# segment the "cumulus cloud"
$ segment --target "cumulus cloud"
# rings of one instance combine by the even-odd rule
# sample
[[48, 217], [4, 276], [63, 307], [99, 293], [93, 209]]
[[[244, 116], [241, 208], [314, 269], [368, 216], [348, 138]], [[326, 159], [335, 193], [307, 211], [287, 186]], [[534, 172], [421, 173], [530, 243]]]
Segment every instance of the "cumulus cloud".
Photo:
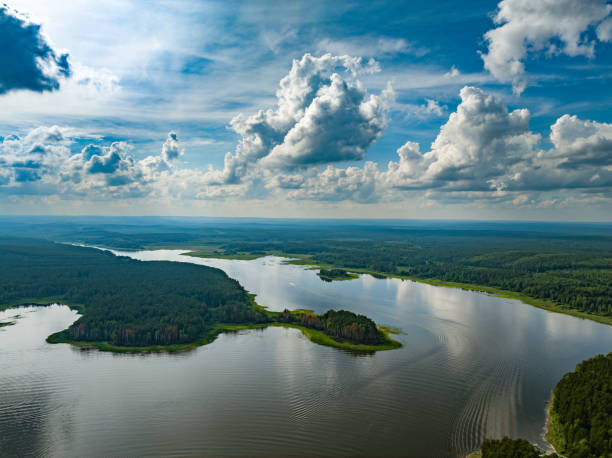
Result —
[[276, 109], [263, 110], [251, 116], [237, 115], [231, 122], [231, 128], [241, 136], [234, 154], [228, 153], [225, 158], [223, 170], [210, 170], [209, 175], [209, 184], [237, 184], [246, 174], [248, 169], [255, 167], [289, 169], [352, 160], [363, 160], [366, 151], [386, 127], [385, 111], [393, 91], [389, 86], [380, 96], [369, 95], [356, 78], [360, 74], [380, 71], [378, 65], [374, 60], [366, 61], [359, 57], [324, 55], [318, 58], [306, 53], [301, 59], [294, 60], [291, 70], [280, 82], [280, 87], [276, 94], [278, 100]]
[[10, 135], [4, 138], [0, 138], [0, 167], [2, 171], [0, 181], [2, 185], [14, 188], [21, 183], [30, 182], [37, 182], [45, 179], [56, 172], [58, 164], [62, 162], [66, 155], [70, 141], [64, 134], [64, 130], [57, 126], [50, 127], [39, 127], [32, 130], [23, 138], [15, 135]]
[[40, 92], [58, 90], [62, 78], [69, 76], [71, 72], [68, 54], [56, 51], [42, 33], [40, 25], [32, 22], [26, 17], [4, 5], [0, 5], [0, 42], [4, 45], [0, 46], [0, 94], [15, 90], [24, 89]]
[[460, 93], [461, 101], [456, 112], [452, 113], [431, 146], [431, 150], [422, 154], [418, 143], [408, 142], [398, 150], [399, 162], [389, 162], [387, 177], [386, 178], [391, 186], [405, 189], [431, 187], [456, 189], [461, 188], [483, 189], [488, 188], [490, 179], [501, 175], [511, 166], [523, 158], [539, 140], [539, 136], [529, 130], [530, 113], [525, 108], [510, 112], [500, 100], [474, 87], [464, 87]]
[[[69, 135], [75, 130], [56, 126], [46, 127], [34, 128], [23, 137], [12, 135], [0, 139], [0, 191], [18, 194], [35, 193], [47, 195], [84, 196], [96, 200], [112, 197], [150, 196], [164, 192], [164, 187], [171, 181], [178, 180], [178, 175], [171, 164], [182, 153], [175, 134], [171, 132], [163, 146], [160, 154], [146, 157], [140, 160], [134, 159], [131, 154], [132, 146], [125, 142], [114, 142], [107, 146], [97, 143], [90, 143], [77, 152], [73, 152], [74, 141]], [[204, 174], [200, 172], [198, 181], [202, 182]]]
[[597, 27], [596, 33], [599, 40], [607, 41], [611, 39], [612, 27], [609, 16], [612, 8], [605, 0], [536, 0], [532, 1], [518, 0], [502, 0], [494, 17], [494, 21], [497, 27], [487, 32], [484, 37], [488, 45], [488, 51], [482, 55], [485, 67], [494, 77], [503, 82], [512, 82], [514, 93], [521, 94], [528, 84], [525, 74], [524, 61], [529, 54], [544, 52], [550, 55], [563, 54], [570, 56], [580, 56], [593, 57], [595, 42], [584, 34], [591, 27]]
[[561, 204], [563, 199], [543, 198], [542, 192], [573, 190], [586, 196], [593, 193], [609, 192], [612, 181], [612, 124], [581, 120], [575, 116], [563, 115], [551, 127], [550, 141], [553, 147], [546, 149], [539, 147], [541, 136], [531, 131], [529, 126], [530, 114], [525, 108], [509, 111], [501, 100], [474, 87], [465, 87], [460, 92], [461, 102], [445, 123], [428, 151], [422, 152], [419, 143], [409, 141], [397, 150], [398, 160], [389, 162], [386, 169], [381, 170], [376, 163], [367, 162], [361, 167], [336, 168], [329, 166], [323, 170], [311, 170], [305, 173], [275, 179], [275, 184], [287, 190], [287, 197], [297, 199], [369, 202], [400, 200], [416, 193], [430, 200], [442, 200], [448, 203], [462, 203], [487, 200], [494, 202], [536, 206]]
[[612, 124], [581, 120], [575, 116], [563, 115], [551, 127], [551, 140], [556, 149], [556, 156], [563, 158], [562, 167], [567, 168], [573, 168], [582, 165], [591, 165], [603, 167], [612, 166]]
[[517, 189], [542, 190], [569, 189], [587, 189], [593, 191], [607, 191], [612, 185], [612, 124], [583, 120], [575, 116], [563, 115], [551, 126], [550, 140], [554, 148], [539, 151], [513, 172], [498, 180], [496, 186], [502, 189], [512, 190]]
[[179, 145], [177, 134], [172, 131], [168, 134], [167, 138], [162, 147], [162, 156], [167, 163], [171, 162], [177, 159], [183, 154], [183, 150]]
[[[397, 150], [398, 159], [383, 166], [371, 161], [344, 167], [328, 163], [300, 162], [300, 166], [275, 167], [259, 164], [272, 153], [261, 154], [260, 159], [245, 161], [242, 155], [228, 153], [224, 170], [180, 168], [181, 151], [176, 133], [170, 132], [159, 153], [138, 160], [133, 157], [133, 148], [125, 142], [106, 144], [95, 141], [76, 152], [70, 129], [56, 126], [35, 128], [22, 137], [10, 135], [0, 139], [0, 193], [54, 195], [97, 200], [138, 197], [184, 200], [203, 199], [287, 199], [335, 202], [348, 201], [364, 203], [401, 201], [408, 198], [461, 204], [484, 201], [519, 206], [560, 206], [569, 199], [583, 199], [600, 204], [604, 195], [609, 195], [612, 184], [612, 125], [565, 115], [556, 120], [550, 128], [550, 147], [542, 148], [540, 136], [529, 128], [530, 112], [525, 109], [509, 110], [499, 98], [469, 86], [460, 91], [461, 102], [443, 125], [429, 148], [423, 151], [418, 143], [409, 140]], [[300, 121], [319, 95], [314, 95], [309, 103], [298, 103], [281, 118], [292, 127], [294, 121], [287, 121], [292, 114]], [[273, 110], [253, 119], [259, 128], [271, 126], [281, 110]], [[259, 141], [247, 137], [246, 146], [256, 149], [273, 135], [269, 133]], [[236, 174], [236, 180], [226, 179], [232, 173]], [[303, 106], [304, 114], [294, 115]], [[285, 138], [277, 140], [277, 146], [285, 142]], [[248, 173], [239, 170], [246, 166]]]

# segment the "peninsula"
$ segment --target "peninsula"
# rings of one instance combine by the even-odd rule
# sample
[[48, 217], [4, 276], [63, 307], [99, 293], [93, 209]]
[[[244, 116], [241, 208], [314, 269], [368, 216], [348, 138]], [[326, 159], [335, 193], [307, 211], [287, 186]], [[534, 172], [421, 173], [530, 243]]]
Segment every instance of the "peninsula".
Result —
[[378, 327], [370, 318], [345, 311], [330, 311], [320, 316], [308, 311], [271, 312], [257, 304], [238, 282], [216, 268], [167, 261], [143, 262], [96, 249], [32, 239], [0, 239], [0, 309], [23, 304], [44, 305], [54, 303], [65, 304], [79, 311], [82, 316], [67, 329], [49, 336], [47, 342], [91, 346], [101, 350], [123, 352], [183, 350], [212, 342], [219, 333], [238, 329], [272, 326], [292, 327], [300, 330], [312, 341], [320, 344], [360, 351], [373, 351], [397, 348], [402, 345], [389, 337], [386, 328]]

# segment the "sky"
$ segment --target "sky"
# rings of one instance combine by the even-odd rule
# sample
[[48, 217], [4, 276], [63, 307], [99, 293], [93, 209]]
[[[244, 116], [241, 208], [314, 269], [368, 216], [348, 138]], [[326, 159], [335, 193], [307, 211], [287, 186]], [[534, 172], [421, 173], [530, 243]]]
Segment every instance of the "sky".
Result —
[[612, 221], [612, 3], [605, 0], [399, 1], [174, 1], [12, 0], [0, 8], [0, 214], [247, 216], [258, 217], [412, 218], [589, 221]]

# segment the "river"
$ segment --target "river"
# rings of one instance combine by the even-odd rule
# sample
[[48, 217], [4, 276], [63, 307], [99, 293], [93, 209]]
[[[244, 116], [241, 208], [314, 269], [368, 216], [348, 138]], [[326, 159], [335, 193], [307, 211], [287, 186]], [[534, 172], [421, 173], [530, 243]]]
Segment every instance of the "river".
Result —
[[360, 355], [311, 343], [296, 329], [274, 328], [223, 334], [212, 344], [179, 354], [126, 355], [79, 349], [66, 344], [50, 345], [44, 342], [45, 337], [70, 325], [79, 315], [64, 306], [14, 308], [0, 313], [0, 321], [15, 321], [14, 325], [0, 328], [0, 454], [36, 456], [122, 456], [335, 455], [462, 456], [477, 448], [484, 437], [514, 436], [526, 438], [544, 449], [545, 406], [557, 381], [583, 359], [612, 350], [612, 329], [606, 325], [546, 311], [511, 300], [469, 291], [364, 275], [355, 280], [329, 283], [321, 281], [314, 270], [283, 263], [281, 258], [267, 257], [249, 261], [191, 258], [176, 250], [137, 251], [114, 253], [142, 260], [171, 260], [219, 267], [257, 296], [256, 301], [272, 310], [306, 308], [322, 312], [334, 307], [368, 315], [378, 323], [400, 328], [404, 333], [392, 336], [403, 343], [402, 349]]

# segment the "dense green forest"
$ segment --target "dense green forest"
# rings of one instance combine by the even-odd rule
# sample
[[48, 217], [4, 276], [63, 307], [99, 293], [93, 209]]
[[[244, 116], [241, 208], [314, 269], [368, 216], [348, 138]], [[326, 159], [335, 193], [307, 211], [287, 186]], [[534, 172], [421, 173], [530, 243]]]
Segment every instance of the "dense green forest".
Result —
[[562, 307], [612, 318], [612, 227], [608, 224], [447, 222], [392, 221], [384, 222], [317, 220], [185, 219], [134, 218], [42, 218], [6, 219], [0, 229], [0, 233], [16, 233], [62, 241], [80, 242], [91, 245], [130, 249], [162, 247], [181, 247], [199, 250], [202, 255], [245, 258], [268, 254], [296, 255], [328, 269], [361, 270], [383, 274], [484, 286], [515, 292], [538, 299], [551, 301]]
[[63, 338], [80, 341], [103, 341], [115, 345], [134, 346], [178, 344], [192, 342], [204, 337], [217, 322], [264, 322], [268, 316], [253, 306], [247, 294], [237, 282], [218, 269], [173, 262], [142, 262], [94, 249], [51, 243], [45, 241], [13, 239], [0, 241], [0, 304], [5, 305], [19, 302], [52, 299], [83, 306], [82, 316], [67, 330], [62, 333]]
[[600, 355], [580, 363], [573, 372], [566, 374], [554, 389], [552, 405], [550, 411], [551, 424], [549, 429], [550, 440], [559, 452], [570, 458], [607, 457], [612, 456], [612, 352], [606, 356]]
[[485, 439], [482, 444], [481, 453], [482, 458], [539, 458], [544, 456], [549, 457], [557, 457], [556, 453], [547, 455], [543, 453], [527, 441], [523, 439], [512, 439], [505, 437], [499, 440], [493, 439]]
[[187, 344], [213, 337], [220, 331], [219, 324], [270, 324], [278, 322], [297, 324], [321, 331], [340, 342], [374, 345], [390, 342], [373, 321], [363, 316], [344, 311], [331, 311], [319, 316], [302, 312], [273, 313], [256, 306], [238, 282], [229, 278], [222, 270], [192, 264], [160, 261], [146, 262], [116, 256], [109, 252], [40, 240], [16, 239], [0, 239], [0, 307], [21, 303], [45, 303], [57, 301], [78, 307], [82, 316], [66, 330], [54, 335], [52, 341], [102, 342], [110, 345], [136, 347]]

